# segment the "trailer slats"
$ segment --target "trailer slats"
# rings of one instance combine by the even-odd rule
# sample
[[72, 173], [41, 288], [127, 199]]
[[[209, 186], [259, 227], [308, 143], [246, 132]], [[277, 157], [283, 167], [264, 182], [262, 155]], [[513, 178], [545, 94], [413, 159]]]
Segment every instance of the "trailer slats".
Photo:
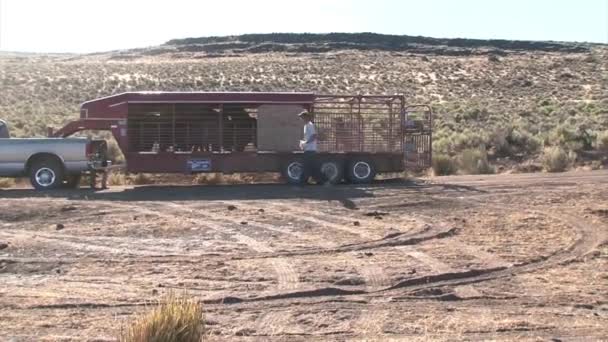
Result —
[[[349, 96], [323, 95], [316, 97], [310, 109], [313, 113], [319, 137], [318, 147], [320, 152], [341, 153], [403, 153], [407, 168], [424, 168], [430, 166], [432, 114], [429, 107], [407, 107], [402, 96]], [[157, 101], [149, 103], [143, 102], [129, 103], [127, 122], [129, 152], [240, 152], [257, 150], [257, 109], [261, 103], [237, 103], [228, 101], [215, 103], [162, 103]], [[302, 137], [292, 137], [298, 140]]]

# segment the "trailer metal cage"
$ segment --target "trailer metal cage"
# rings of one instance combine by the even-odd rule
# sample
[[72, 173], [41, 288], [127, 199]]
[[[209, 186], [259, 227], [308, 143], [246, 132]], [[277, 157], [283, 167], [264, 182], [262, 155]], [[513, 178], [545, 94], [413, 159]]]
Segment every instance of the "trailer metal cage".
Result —
[[[271, 171], [278, 169], [285, 158], [299, 152], [291, 150], [265, 150], [258, 144], [259, 120], [266, 120], [258, 112], [265, 106], [289, 106], [308, 110], [313, 114], [318, 133], [318, 148], [321, 155], [345, 158], [350, 155], [366, 156], [375, 160], [379, 172], [400, 171], [404, 169], [422, 169], [430, 166], [432, 150], [432, 112], [430, 106], [408, 106], [403, 95], [318, 95], [311, 93], [220, 93], [198, 92], [138, 92], [120, 94], [87, 102], [81, 105], [81, 120], [72, 122], [56, 132], [48, 132], [53, 136], [67, 136], [81, 130], [108, 130], [112, 132], [125, 156], [128, 170], [134, 172], [187, 172], [193, 158], [206, 158], [213, 167], [204, 171], [236, 172]], [[271, 134], [285, 133], [280, 125]], [[300, 136], [288, 136], [284, 139], [299, 140]]]

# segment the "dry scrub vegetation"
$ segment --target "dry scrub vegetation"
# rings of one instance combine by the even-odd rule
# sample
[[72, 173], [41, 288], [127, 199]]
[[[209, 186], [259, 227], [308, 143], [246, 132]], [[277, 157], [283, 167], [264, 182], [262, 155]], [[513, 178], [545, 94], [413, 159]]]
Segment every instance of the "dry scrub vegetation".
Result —
[[[431, 103], [436, 113], [434, 142], [435, 164], [445, 165], [437, 173], [505, 171], [526, 163], [534, 165], [531, 169], [542, 169], [544, 147], [559, 147], [571, 156], [569, 164], [590, 164], [592, 160], [601, 160], [593, 165], [600, 167], [608, 145], [608, 50], [603, 46], [591, 46], [587, 52], [571, 52], [523, 51], [486, 55], [475, 54], [462, 56], [424, 55], [393, 51], [375, 51], [335, 50], [324, 52], [277, 52], [210, 55], [204, 52], [189, 52], [186, 47], [177, 50], [141, 51], [84, 55], [5, 55], [0, 58], [0, 117], [8, 120], [13, 134], [17, 136], [43, 136], [47, 125], [58, 127], [77, 117], [79, 102], [126, 91], [150, 90], [179, 91], [313, 91], [319, 93], [360, 93], [383, 94], [405, 93], [410, 103]], [[481, 156], [470, 162], [471, 149]]]
[[178, 296], [174, 294], [170, 294], [148, 312], [142, 314], [138, 317], [127, 327], [121, 333], [119, 340], [122, 342], [150, 342], [154, 341], [171, 342], [198, 342], [202, 341], [204, 328], [202, 323], [203, 313], [202, 305], [195, 300], [184, 296]]

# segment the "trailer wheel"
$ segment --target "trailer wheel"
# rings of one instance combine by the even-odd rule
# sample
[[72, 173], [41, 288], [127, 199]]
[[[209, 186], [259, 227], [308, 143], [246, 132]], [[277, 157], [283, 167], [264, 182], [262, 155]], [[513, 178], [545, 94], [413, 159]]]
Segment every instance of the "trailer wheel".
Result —
[[365, 159], [354, 159], [349, 162], [346, 169], [346, 177], [351, 183], [360, 184], [364, 184], [371, 183], [375, 177], [376, 171], [374, 164], [370, 161]]
[[30, 181], [33, 187], [37, 190], [49, 190], [58, 188], [62, 185], [64, 178], [64, 173], [63, 166], [59, 161], [49, 158], [45, 158], [34, 162], [30, 168]]
[[337, 184], [341, 182], [343, 178], [344, 172], [344, 166], [342, 162], [337, 160], [328, 160], [320, 162], [317, 172], [315, 176], [315, 181], [319, 184], [323, 184], [327, 183], [332, 184]]
[[282, 173], [281, 171], [283, 177], [287, 182], [289, 184], [299, 185], [304, 183], [304, 163], [300, 160], [293, 159], [285, 163], [282, 168]]
[[75, 175], [67, 175], [65, 178], [64, 182], [63, 187], [67, 189], [76, 189], [80, 186], [81, 176], [82, 175], [79, 174]]

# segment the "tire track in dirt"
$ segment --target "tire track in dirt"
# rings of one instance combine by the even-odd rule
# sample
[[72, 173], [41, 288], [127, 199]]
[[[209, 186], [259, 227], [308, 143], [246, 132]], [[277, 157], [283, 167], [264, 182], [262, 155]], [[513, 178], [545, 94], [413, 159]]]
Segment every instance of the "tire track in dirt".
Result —
[[[195, 225], [203, 226], [219, 232], [225, 233], [230, 232], [238, 242], [247, 246], [252, 250], [259, 253], [274, 253], [274, 249], [269, 246], [265, 243], [231, 229], [216, 220], [223, 218], [203, 212], [196, 212], [196, 218], [187, 215], [192, 214], [192, 209], [186, 206], [174, 202], [161, 203], [157, 202], [153, 204], [164, 209], [164, 212], [156, 211], [150, 211], [145, 208], [145, 212], [179, 220], [183, 220]], [[281, 290], [292, 290], [298, 288], [299, 278], [297, 273], [287, 261], [280, 258], [278, 258], [267, 262], [275, 272], [277, 277], [277, 288]], [[234, 224], [229, 221], [225, 223]]]
[[[196, 211], [196, 218], [189, 217], [196, 209], [179, 203], [169, 202], [167, 203], [155, 203], [168, 211], [170, 216], [184, 220], [196, 225], [201, 225], [219, 232], [225, 233], [228, 231], [235, 237], [238, 242], [246, 245], [252, 250], [259, 253], [273, 253], [275, 250], [266, 244], [246, 235], [242, 234], [222, 225], [222, 221], [226, 217], [206, 212]], [[275, 258], [267, 261], [267, 263], [274, 272], [276, 276], [277, 284], [276, 290], [269, 292], [280, 291], [296, 291], [300, 284], [298, 273], [286, 259], [280, 258]], [[267, 324], [264, 322], [275, 322], [282, 319], [281, 313], [272, 311], [260, 318], [263, 319], [255, 325], [259, 329], [263, 328], [262, 324]], [[157, 215], [167, 215], [163, 210], [162, 214], [158, 210]], [[228, 220], [228, 223], [235, 224], [235, 222]]]
[[[319, 221], [330, 224], [337, 224], [345, 226], [354, 226], [354, 222], [356, 221], [360, 223], [360, 228], [350, 228], [359, 235], [363, 235], [368, 238], [378, 238], [382, 236], [378, 233], [369, 232], [365, 230], [365, 226], [381, 226], [385, 228], [392, 228], [392, 224], [388, 226], [379, 220], [370, 219], [363, 217], [348, 215], [354, 211], [350, 210], [348, 211], [344, 210], [340, 212], [344, 215], [326, 214], [323, 209], [328, 207], [326, 203], [323, 204], [316, 205], [308, 204], [301, 204], [296, 207], [290, 207], [284, 204], [275, 204], [275, 207], [284, 209], [280, 212], [292, 211], [304, 217], [311, 217]], [[338, 221], [341, 223], [336, 223], [331, 221]]]
[[[373, 302], [370, 302], [353, 325], [353, 330], [358, 334], [365, 336], [379, 336], [383, 334], [383, 324], [387, 321], [390, 314], [387, 310], [376, 307]], [[399, 250], [417, 260], [424, 265], [429, 267], [435, 273], [440, 274], [457, 272], [455, 269], [439, 260], [413, 248], [413, 246], [395, 246], [394, 249]], [[379, 281], [373, 286], [367, 288], [367, 293], [372, 293], [383, 288], [391, 286], [389, 278], [383, 274], [379, 276]], [[481, 293], [475, 289], [472, 285], [466, 285], [461, 288], [467, 292], [469, 296], [481, 296]]]
[[[362, 277], [368, 289], [370, 290], [383, 287], [389, 285], [390, 281], [386, 276], [383, 268], [374, 263], [364, 262], [361, 266], [361, 260], [356, 258], [352, 253], [344, 253], [343, 256], [350, 261], [351, 265], [355, 267], [357, 274]], [[323, 221], [323, 227], [328, 224], [335, 225], [335, 223], [328, 222], [318, 215], [319, 211], [313, 208], [301, 210], [297, 209], [293, 206], [288, 206], [272, 202], [265, 202], [264, 211], [269, 213], [287, 216], [310, 222], [308, 219], [312, 217], [319, 222]], [[275, 335], [280, 329], [281, 324], [285, 325], [291, 324], [289, 318], [291, 311], [284, 312], [271, 311], [260, 316], [256, 325], [256, 331], [260, 331], [267, 335]], [[227, 205], [231, 205], [252, 210], [258, 209], [260, 206], [251, 205], [240, 202], [223, 202]], [[317, 243], [316, 246], [325, 246], [327, 249], [327, 243]], [[366, 314], [374, 315], [370, 310]], [[354, 220], [347, 222], [351, 225]], [[276, 210], [281, 207], [284, 210]], [[333, 243], [331, 247], [336, 247]], [[304, 220], [300, 219], [305, 216]], [[295, 216], [292, 212], [296, 212]]]
[[[77, 240], [89, 238], [86, 236], [79, 237], [75, 236], [60, 236], [43, 233], [36, 231], [22, 231], [0, 231], [0, 236], [6, 239], [10, 239], [14, 241], [24, 240], [32, 242], [36, 240], [45, 241], [54, 246], [59, 245], [72, 248], [76, 252], [90, 253], [91, 252], [98, 252], [119, 255], [127, 255], [152, 257], [169, 256], [188, 256], [179, 253], [175, 249], [167, 250], [156, 248], [152, 250], [144, 248], [133, 249], [132, 247], [113, 247], [105, 245], [88, 242], [81, 242]], [[138, 240], [134, 238], [130, 245], [137, 244]]]
[[[367, 262], [362, 266], [358, 266], [362, 261], [349, 253], [344, 253], [343, 257], [345, 257], [351, 261], [358, 271], [356, 272], [365, 279], [367, 286], [374, 288], [385, 286], [390, 282], [386, 276], [383, 268], [377, 266], [376, 264]], [[313, 212], [319, 212], [314, 208], [310, 208], [310, 210], [302, 210], [296, 209], [272, 202], [271, 202], [269, 207], [277, 207], [284, 208], [284, 210], [279, 211], [273, 208], [265, 207], [265, 211], [268, 211], [281, 214], [289, 213], [290, 210], [300, 214], [305, 214]], [[255, 206], [242, 203], [229, 202], [229, 204], [235, 205], [238, 204], [239, 206], [251, 209], [255, 209], [260, 206]], [[336, 248], [335, 244], [332, 246], [326, 249]]]
[[329, 228], [346, 233], [353, 236], [357, 236], [365, 240], [370, 239], [375, 239], [383, 237], [379, 234], [375, 234], [362, 229], [358, 229], [353, 226], [351, 228], [352, 221], [348, 224], [338, 224], [327, 220], [320, 215], [319, 212], [301, 209], [294, 206], [288, 206], [277, 203], [272, 203], [272, 206], [283, 208], [283, 210], [278, 210], [271, 207], [267, 209], [273, 213], [289, 217], [296, 220], [307, 222], [323, 227]]
[[[213, 217], [219, 220], [226, 220], [236, 224], [240, 224], [244, 221], [246, 221], [248, 226], [272, 231], [292, 237], [299, 241], [310, 241], [309, 245], [314, 246], [318, 246], [324, 248], [336, 247], [336, 244], [329, 240], [320, 238], [317, 236], [308, 236], [293, 230], [280, 228], [280, 225], [274, 225], [257, 221], [254, 218], [240, 219], [231, 218], [227, 216], [215, 214], [207, 211], [205, 214]], [[256, 210], [260, 208], [260, 206], [256, 206], [240, 202], [230, 202], [222, 201], [221, 203], [226, 206], [233, 205], [236, 207], [245, 208], [251, 210]], [[267, 201], [270, 206], [275, 206], [275, 203]], [[274, 210], [268, 209], [264, 209], [265, 212], [268, 211], [272, 212]]]
[[[274, 293], [282, 291], [294, 291], [298, 289], [301, 284], [299, 280], [299, 276], [292, 263], [286, 259], [281, 257], [268, 259], [267, 263], [270, 265], [277, 277], [277, 290], [273, 290], [269, 293]], [[278, 311], [271, 311], [259, 317], [255, 323], [256, 331], [266, 331], [270, 323], [271, 333], [278, 328], [274, 325], [285, 320], [287, 316], [284, 312]], [[204, 224], [209, 227], [215, 230], [225, 230], [226, 228], [221, 226], [221, 221], [227, 221], [233, 224], [240, 224], [240, 221], [236, 222], [235, 220], [231, 219], [226, 220], [227, 216], [212, 213], [207, 211], [200, 215], [198, 211], [196, 216], [201, 216], [205, 218]], [[237, 240], [250, 246], [254, 251], [264, 253], [273, 253], [274, 249], [261, 242], [241, 233], [236, 233]], [[176, 210], [185, 211], [194, 211], [196, 209], [176, 203], [167, 203], [166, 205]], [[277, 231], [280, 233], [286, 233], [282, 230], [272, 227], [271, 231]], [[257, 226], [259, 229], [264, 227]]]
[[[376, 263], [362, 260], [355, 257], [351, 251], [342, 255], [351, 261], [351, 264], [355, 267], [355, 271], [364, 279], [367, 290], [372, 291], [390, 285], [390, 280], [386, 275], [385, 270]], [[312, 207], [305, 209], [301, 207], [289, 206], [272, 202], [265, 202], [264, 210], [271, 213], [300, 219], [304, 217], [304, 221], [309, 221], [312, 216], [316, 223], [319, 223], [323, 226], [331, 225], [335, 228], [338, 223], [328, 222], [328, 219], [337, 220], [335, 216], [325, 216], [318, 208]], [[274, 310], [261, 316], [257, 324], [257, 330], [265, 331], [272, 335], [278, 329], [277, 324], [286, 320], [287, 313], [282, 313], [280, 317], [276, 317]], [[376, 313], [372, 308], [368, 308], [362, 315], [365, 322], [375, 321], [380, 319], [384, 319], [385, 313]], [[259, 208], [258, 206], [244, 204], [243, 202], [223, 202], [227, 205], [232, 205], [245, 208], [252, 210]], [[355, 221], [365, 221], [378, 225], [377, 221], [354, 218], [340, 219], [348, 225]], [[277, 207], [283, 209], [278, 211]], [[269, 325], [273, 328], [268, 329]], [[337, 229], [341, 231], [345, 229]], [[350, 231], [353, 229], [346, 229]]]
[[[575, 242], [565, 248], [548, 255], [542, 256], [532, 260], [516, 264], [510, 267], [501, 267], [478, 269], [472, 269], [460, 272], [451, 272], [443, 273], [405, 280], [388, 287], [374, 291], [358, 290], [347, 290], [340, 288], [330, 287], [280, 294], [272, 296], [255, 298], [251, 300], [232, 298], [232, 303], [266, 301], [302, 298], [376, 294], [390, 292], [398, 290], [406, 290], [414, 295], [419, 290], [442, 287], [467, 285], [495, 279], [512, 277], [518, 274], [531, 272], [575, 260], [586, 255], [608, 241], [608, 232], [600, 229], [594, 229], [585, 220], [574, 215], [567, 217], [562, 213], [550, 215], [550, 216], [568, 223], [575, 227], [580, 236]], [[217, 303], [219, 300], [209, 301], [209, 304]], [[536, 213], [542, 215], [544, 213]]]
[[[469, 284], [495, 279], [509, 277], [523, 273], [527, 273], [572, 261], [584, 256], [593, 251], [599, 246], [608, 240], [608, 232], [600, 229], [593, 229], [591, 225], [584, 219], [571, 214], [573, 216], [566, 216], [562, 213], [558, 213], [548, 214], [544, 212], [533, 211], [538, 215], [542, 215], [557, 219], [574, 227], [579, 236], [574, 243], [549, 255], [542, 256], [530, 261], [522, 262], [509, 267], [499, 267], [455, 273], [445, 273], [427, 280], [425, 285], [417, 281], [405, 281], [394, 285], [382, 291], [389, 291], [401, 288], [408, 288], [412, 290], [418, 290], [431, 287], [450, 286]], [[518, 208], [522, 211], [526, 208]], [[488, 206], [488, 202], [483, 204]]]

